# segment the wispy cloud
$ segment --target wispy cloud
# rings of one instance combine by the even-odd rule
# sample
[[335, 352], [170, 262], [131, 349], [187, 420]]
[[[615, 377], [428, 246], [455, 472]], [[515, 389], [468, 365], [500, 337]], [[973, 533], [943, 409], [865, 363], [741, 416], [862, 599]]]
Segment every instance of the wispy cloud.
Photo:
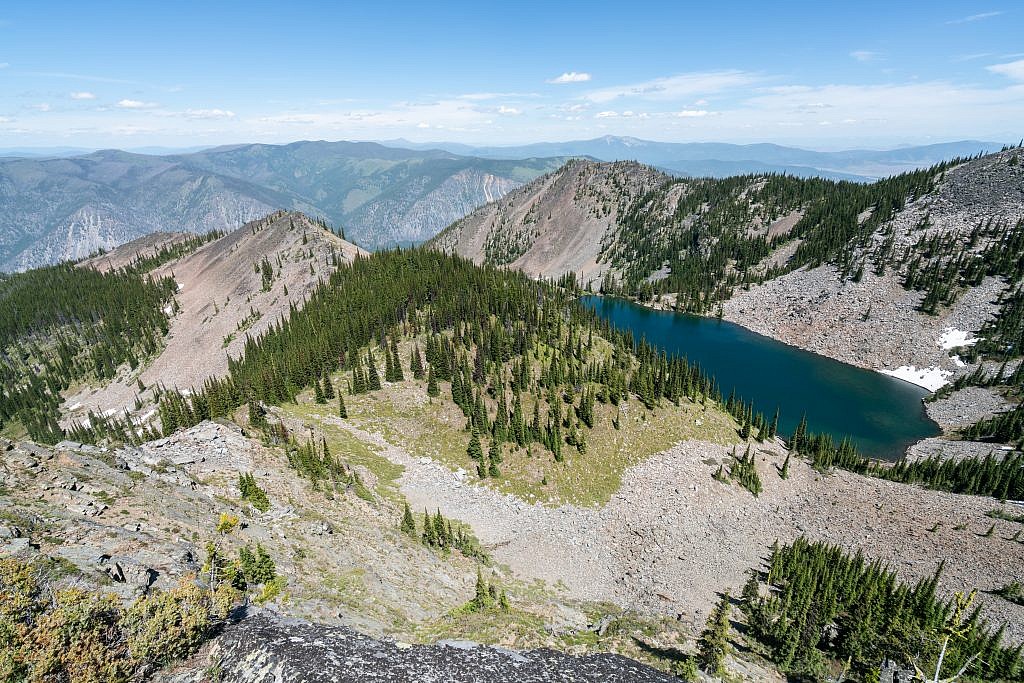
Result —
[[879, 52], [864, 50], [857, 50], [849, 53], [850, 57], [860, 62], [870, 62], [879, 60], [883, 56]]
[[148, 102], [131, 99], [123, 99], [117, 102], [117, 107], [124, 109], [147, 109], [156, 108], [159, 104], [152, 102]]
[[48, 103], [39, 103], [31, 106], [31, 108], [41, 112], [49, 112], [51, 109], [51, 105]]
[[685, 109], [674, 113], [673, 115], [680, 118], [699, 118], [707, 116], [710, 112], [702, 109], [700, 110]]
[[213, 109], [188, 109], [183, 112], [183, 115], [188, 118], [195, 119], [211, 120], [220, 119], [230, 119], [236, 116], [233, 111], [215, 108]]
[[991, 11], [987, 12], [979, 13], [956, 19], [944, 22], [948, 25], [962, 24], [974, 22], [1002, 15], [1005, 12], [999, 11]]
[[986, 52], [981, 53], [976, 53], [959, 55], [951, 58], [951, 62], [957, 63], [966, 62], [993, 56], [992, 53]]
[[523, 112], [519, 109], [502, 105], [498, 109], [498, 113], [504, 115], [518, 115]]
[[599, 89], [586, 94], [585, 98], [596, 103], [610, 102], [619, 98], [636, 98], [658, 100], [688, 99], [694, 96], [708, 94], [752, 84], [758, 81], [761, 77], [753, 73], [737, 70], [724, 70], [707, 72], [695, 72], [654, 79], [638, 83]]
[[584, 72], [573, 72], [565, 72], [558, 76], [547, 81], [548, 83], [555, 84], [561, 84], [585, 82], [590, 81], [592, 77], [590, 73]]
[[992, 65], [985, 67], [988, 71], [999, 74], [1018, 81], [1024, 81], [1024, 59], [1011, 62]]
[[96, 95], [94, 93], [86, 91], [78, 91], [76, 92], [70, 92], [69, 97], [73, 100], [92, 100], [96, 99]]

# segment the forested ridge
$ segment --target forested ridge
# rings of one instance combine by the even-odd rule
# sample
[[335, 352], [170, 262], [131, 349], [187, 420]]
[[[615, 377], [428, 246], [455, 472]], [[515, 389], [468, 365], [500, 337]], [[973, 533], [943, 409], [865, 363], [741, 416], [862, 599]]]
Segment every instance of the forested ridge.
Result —
[[[889, 221], [909, 202], [933, 192], [948, 169], [967, 160], [956, 159], [925, 169], [901, 174], [868, 184], [781, 175], [751, 175], [720, 179], [673, 179], [635, 198], [623, 197], [616, 231], [603, 239], [600, 259], [619, 271], [620, 277], [607, 275], [601, 288], [646, 300], [665, 294], [676, 294], [676, 309], [704, 314], [732, 295], [736, 288], [763, 282], [802, 267], [832, 264], [844, 278], [859, 280], [867, 268], [879, 274], [895, 268], [905, 288], [926, 292], [920, 310], [930, 313], [953, 302], [962, 288], [977, 284], [984, 275], [1000, 275], [1016, 283], [1021, 277], [1019, 241], [1024, 240], [1020, 224], [988, 220], [966, 234], [929, 235], [927, 218], [917, 227], [924, 232], [915, 244], [898, 247]], [[786, 216], [796, 219], [792, 227], [773, 234], [766, 228]], [[787, 259], [768, 258], [786, 245], [796, 245]]]
[[[500, 445], [522, 448], [539, 443], [559, 461], [568, 447], [586, 453], [588, 432], [594, 426], [594, 403], [617, 405], [624, 400], [638, 400], [648, 408], [682, 401], [721, 402], [718, 390], [711, 378], [681, 358], [670, 358], [627, 333], [618, 332], [575, 301], [576, 282], [570, 275], [556, 285], [531, 280], [520, 273], [475, 264], [465, 259], [421, 249], [378, 253], [338, 267], [301, 308], [293, 307], [288, 318], [247, 343], [242, 358], [231, 362], [229, 377], [210, 380], [192, 395], [165, 393], [159, 409], [165, 433], [213, 417], [224, 416], [244, 404], [293, 402], [302, 390], [313, 387], [317, 402], [327, 402], [340, 393], [339, 410], [343, 410], [343, 395], [379, 390], [384, 382], [401, 380], [409, 373], [426, 384], [428, 395], [439, 396], [446, 382], [445, 395], [461, 408], [473, 437], [469, 447], [483, 477], [500, 469]], [[743, 435], [763, 438], [771, 435], [775, 425], [733, 395], [721, 405], [736, 417]], [[408, 357], [399, 356], [398, 343], [414, 342]], [[331, 378], [340, 372], [337, 387]]]
[[0, 427], [17, 420], [34, 440], [51, 444], [65, 436], [58, 423], [62, 391], [86, 379], [110, 380], [123, 363], [134, 369], [146, 357], [157, 351], [168, 328], [168, 315], [164, 307], [173, 306], [175, 284], [172, 278], [153, 279], [137, 264], [122, 270], [103, 272], [67, 263], [10, 275], [0, 278], [0, 389]]

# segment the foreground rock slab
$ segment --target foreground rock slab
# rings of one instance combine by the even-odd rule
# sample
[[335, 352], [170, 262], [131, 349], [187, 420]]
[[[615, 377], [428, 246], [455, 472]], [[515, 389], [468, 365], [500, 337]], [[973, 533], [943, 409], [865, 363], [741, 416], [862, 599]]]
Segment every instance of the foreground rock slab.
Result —
[[163, 673], [157, 680], [167, 683], [190, 683], [209, 680], [211, 672], [217, 671], [215, 679], [223, 683], [355, 682], [382, 681], [393, 682], [481, 683], [515, 681], [522, 683], [538, 683], [550, 681], [664, 683], [678, 679], [618, 655], [601, 654], [576, 657], [545, 649], [520, 652], [485, 646], [466, 641], [451, 641], [430, 645], [408, 645], [375, 639], [342, 626], [327, 626], [297, 621], [291, 621], [263, 612], [231, 625], [206, 650], [180, 670]]

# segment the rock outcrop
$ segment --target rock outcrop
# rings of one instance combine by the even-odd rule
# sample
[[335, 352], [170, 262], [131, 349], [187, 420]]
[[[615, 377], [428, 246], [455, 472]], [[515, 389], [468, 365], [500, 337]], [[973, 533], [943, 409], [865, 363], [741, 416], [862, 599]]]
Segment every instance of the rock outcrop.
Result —
[[411, 645], [372, 638], [342, 626], [325, 626], [283, 619], [264, 612], [243, 619], [231, 625], [198, 656], [178, 670], [166, 672], [157, 678], [158, 683], [198, 683], [209, 680], [212, 671], [220, 683], [367, 683], [373, 681], [392, 683], [416, 683], [430, 681], [441, 683], [542, 683], [560, 681], [616, 683], [669, 683], [678, 679], [619, 655], [597, 654], [577, 657], [546, 649], [519, 651], [484, 646], [468, 641], [446, 641], [431, 645]]

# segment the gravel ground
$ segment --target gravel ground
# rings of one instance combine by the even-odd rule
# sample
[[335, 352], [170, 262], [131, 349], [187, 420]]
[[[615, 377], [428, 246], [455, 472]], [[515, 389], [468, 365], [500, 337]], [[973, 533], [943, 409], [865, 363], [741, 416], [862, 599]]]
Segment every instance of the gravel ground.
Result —
[[[563, 584], [573, 597], [613, 601], [625, 607], [670, 614], [699, 628], [722, 590], [740, 590], [748, 568], [759, 566], [774, 541], [787, 542], [803, 535], [890, 562], [906, 581], [931, 575], [941, 560], [947, 560], [941, 587], [946, 593], [975, 586], [986, 591], [1024, 577], [1024, 544], [1006, 540], [1018, 525], [988, 518], [984, 513], [998, 505], [992, 499], [955, 495], [839, 472], [824, 476], [794, 459], [787, 481], [776, 474], [785, 454], [780, 444], [758, 448], [758, 466], [765, 489], [757, 499], [741, 487], [721, 484], [710, 476], [729, 453], [723, 446], [699, 442], [684, 442], [627, 471], [620, 490], [604, 508], [545, 507], [464, 482], [444, 466], [411, 456], [374, 435], [347, 427], [357, 436], [383, 446], [383, 454], [406, 468], [400, 484], [411, 505], [433, 509], [468, 522], [499, 563], [506, 564], [521, 577]], [[980, 596], [989, 620], [1008, 622], [1007, 637], [1024, 641], [1024, 608], [985, 593]], [[995, 520], [996, 532], [991, 538], [981, 536]]]
[[1009, 409], [1013, 406], [999, 393], [989, 388], [975, 387], [967, 387], [948, 396], [925, 404], [927, 415], [944, 428], [959, 429], [974, 424], [979, 420]]

